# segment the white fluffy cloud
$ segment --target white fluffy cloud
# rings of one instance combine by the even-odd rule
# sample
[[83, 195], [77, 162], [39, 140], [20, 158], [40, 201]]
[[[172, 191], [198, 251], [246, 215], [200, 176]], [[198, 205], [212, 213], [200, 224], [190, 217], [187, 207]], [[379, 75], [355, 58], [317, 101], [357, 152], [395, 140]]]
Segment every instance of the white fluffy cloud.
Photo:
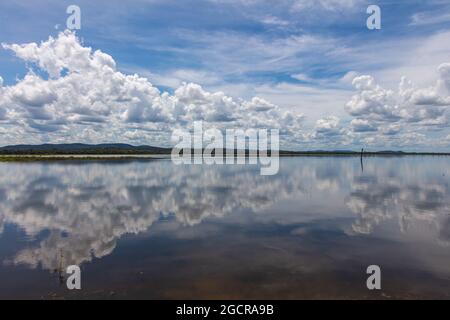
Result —
[[377, 131], [376, 127], [371, 124], [368, 120], [360, 119], [353, 119], [351, 122], [352, 127], [354, 132], [370, 132]]
[[355, 75], [352, 83], [357, 91], [346, 104], [345, 109], [350, 117], [349, 119], [340, 119], [335, 116], [330, 116], [317, 120], [312, 132], [304, 134], [305, 140], [324, 147], [343, 146], [364, 146], [383, 149], [390, 148], [396, 149], [423, 148], [435, 148], [444, 149], [449, 146], [449, 140], [445, 138], [448, 133], [450, 118], [450, 63], [443, 63], [437, 69], [437, 79], [433, 85], [423, 88], [418, 88], [403, 76], [397, 90], [386, 89], [376, 83], [375, 78], [369, 75]]
[[315, 130], [318, 134], [329, 135], [334, 135], [339, 133], [339, 125], [340, 119], [334, 116], [331, 116], [326, 118], [318, 120], [316, 123]]
[[192, 121], [202, 120], [219, 127], [263, 127], [280, 129], [287, 133], [295, 134], [300, 128], [302, 115], [280, 110], [278, 106], [256, 97], [248, 101], [232, 98], [221, 92], [207, 92], [199, 85], [191, 83], [183, 83], [172, 95], [166, 92], [162, 93], [145, 78], [136, 75], [126, 75], [116, 70], [116, 63], [112, 57], [98, 50], [94, 51], [88, 47], [84, 47], [74, 33], [67, 31], [40, 44], [2, 44], [3, 48], [11, 50], [20, 58], [46, 72], [49, 78], [43, 77], [32, 71], [14, 85], [1, 87], [0, 106], [0, 119], [3, 125], [8, 127], [13, 141], [2, 141], [3, 144], [22, 142], [55, 141], [80, 141], [91, 140], [95, 142], [132, 140], [138, 142], [154, 141], [156, 136], [169, 136], [172, 129], [180, 126], [191, 127]]
[[346, 109], [351, 116], [362, 117], [373, 121], [388, 122], [405, 122], [416, 123], [424, 125], [447, 125], [449, 120], [450, 92], [450, 64], [446, 63], [439, 66], [438, 70], [439, 76], [437, 81], [434, 85], [427, 88], [415, 88], [413, 84], [404, 77], [402, 78], [397, 92], [385, 89], [377, 84], [372, 76], [366, 75], [357, 77], [353, 80], [353, 84], [358, 92], [346, 105]]
[[450, 121], [450, 64], [444, 63], [439, 66], [437, 79], [434, 84], [424, 88], [419, 88], [403, 76], [397, 90], [386, 89], [376, 83], [374, 77], [367, 75], [356, 76], [352, 82], [357, 91], [346, 105], [345, 108], [349, 115], [353, 117], [350, 123], [352, 132], [345, 130], [345, 134], [352, 136], [352, 140], [361, 144], [402, 147], [409, 146], [448, 146], [444, 139], [431, 138], [429, 131], [438, 132], [445, 137]]

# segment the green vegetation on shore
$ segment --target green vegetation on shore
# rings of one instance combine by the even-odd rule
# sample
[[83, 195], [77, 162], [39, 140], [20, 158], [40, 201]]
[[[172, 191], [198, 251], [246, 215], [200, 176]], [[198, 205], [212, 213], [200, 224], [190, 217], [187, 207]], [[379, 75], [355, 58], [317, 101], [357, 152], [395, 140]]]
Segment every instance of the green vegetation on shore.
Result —
[[109, 156], [83, 155], [82, 156], [78, 155], [0, 155], [0, 162], [29, 162], [44, 161], [48, 162], [59, 161], [119, 161], [142, 160], [142, 161], [149, 160], [153, 160], [165, 157], [162, 155], [148, 155], [148, 157], [144, 157], [137, 155], [113, 155]]

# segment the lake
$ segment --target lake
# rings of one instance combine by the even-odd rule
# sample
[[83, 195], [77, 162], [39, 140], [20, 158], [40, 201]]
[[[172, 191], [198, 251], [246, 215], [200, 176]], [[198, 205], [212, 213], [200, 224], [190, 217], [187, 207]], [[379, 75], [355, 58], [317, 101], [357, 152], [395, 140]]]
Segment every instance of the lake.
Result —
[[[450, 157], [408, 156], [404, 157], [366, 157], [362, 168], [359, 157], [301, 157], [280, 159], [280, 172], [273, 176], [261, 176], [257, 165], [176, 166], [169, 160], [32, 162], [26, 163], [0, 163], [0, 298], [55, 299], [89, 298], [120, 299], [329, 299], [450, 298]], [[70, 265], [81, 266], [82, 289], [70, 291], [65, 286], [65, 268]], [[381, 269], [381, 290], [367, 290], [368, 265], [378, 265]]]

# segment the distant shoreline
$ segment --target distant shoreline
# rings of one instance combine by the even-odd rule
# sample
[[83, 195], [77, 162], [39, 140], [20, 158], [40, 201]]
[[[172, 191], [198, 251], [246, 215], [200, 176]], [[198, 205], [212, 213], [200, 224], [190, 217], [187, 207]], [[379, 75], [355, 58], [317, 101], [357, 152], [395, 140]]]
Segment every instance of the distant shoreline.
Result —
[[91, 155], [69, 154], [57, 154], [51, 155], [47, 154], [43, 155], [33, 154], [11, 155], [0, 155], [0, 162], [44, 162], [75, 161], [117, 161], [156, 160], [165, 159], [169, 158], [169, 155], [153, 154], [155, 155], [130, 155], [126, 154], [120, 155], [121, 154], [105, 155]]
[[[132, 154], [170, 154], [173, 147], [157, 147], [149, 145], [133, 145], [121, 143], [107, 143], [95, 144], [73, 143], [54, 144], [46, 143], [48, 144], [28, 145], [24, 144], [20, 145], [11, 145], [0, 147], [0, 155], [5, 154], [47, 154], [51, 155], [62, 154]], [[302, 150], [280, 150], [280, 153], [308, 154], [312, 153], [317, 154], [327, 153], [340, 154], [349, 154], [347, 153], [361, 154], [360, 147], [356, 151], [353, 149], [334, 149], [328, 150], [324, 149]], [[388, 149], [376, 151], [363, 150], [365, 154], [393, 153], [410, 154], [450, 154], [450, 152], [413, 152]]]
[[[43, 162], [78, 161], [138, 161], [155, 160], [170, 159], [170, 154], [22, 154], [10, 155], [0, 154], [0, 162]], [[361, 153], [355, 152], [280, 152], [279, 156], [287, 158], [288, 157], [361, 157]], [[363, 157], [394, 157], [417, 156], [450, 156], [450, 153], [399, 153], [367, 152], [363, 153]]]
[[[156, 147], [147, 145], [135, 146], [127, 144], [89, 144], [73, 143], [71, 144], [52, 144], [30, 145], [13, 145], [4, 147], [0, 147], [0, 162], [13, 161], [48, 161], [81, 160], [151, 160], [161, 158], [166, 158], [171, 155], [172, 149], [168, 148]], [[450, 156], [450, 153], [436, 152], [407, 152], [391, 150], [363, 152], [350, 150], [323, 150], [297, 151], [279, 150], [279, 157], [364, 157], [381, 156], [388, 157], [411, 156]], [[223, 149], [223, 156], [232, 151], [236, 157], [239, 151], [244, 152], [247, 157], [250, 153], [249, 150], [231, 150]], [[197, 150], [191, 149], [192, 154]], [[265, 152], [262, 156], [266, 156]], [[268, 153], [270, 157], [270, 151]]]

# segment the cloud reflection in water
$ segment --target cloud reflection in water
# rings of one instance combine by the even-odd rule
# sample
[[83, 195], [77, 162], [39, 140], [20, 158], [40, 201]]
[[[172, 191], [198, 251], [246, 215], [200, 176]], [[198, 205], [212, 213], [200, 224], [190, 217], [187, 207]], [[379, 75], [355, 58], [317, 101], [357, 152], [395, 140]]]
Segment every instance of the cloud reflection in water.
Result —
[[[58, 268], [62, 256], [64, 265], [79, 264], [112, 254], [120, 238], [127, 234], [138, 234], [146, 231], [162, 218], [173, 217], [183, 229], [193, 227], [208, 219], [227, 220], [231, 213], [244, 209], [252, 211], [252, 223], [269, 223], [287, 226], [293, 235], [307, 233], [307, 227], [298, 225], [313, 221], [346, 218], [350, 221], [344, 228], [347, 235], [370, 234], [385, 222], [398, 220], [399, 231], [406, 233], [413, 225], [424, 222], [431, 227], [439, 244], [450, 242], [450, 191], [447, 180], [450, 173], [445, 158], [432, 159], [434, 166], [420, 165], [420, 159], [368, 159], [364, 174], [360, 172], [358, 160], [331, 158], [313, 159], [295, 158], [282, 159], [280, 174], [273, 176], [260, 176], [257, 167], [233, 166], [210, 167], [206, 166], [174, 166], [168, 161], [116, 163], [52, 164], [43, 163], [23, 164], [1, 164], [0, 169], [0, 233], [8, 223], [18, 227], [31, 237], [45, 236], [35, 245], [21, 250], [11, 259], [11, 263], [52, 270]], [[282, 208], [283, 203], [289, 203], [289, 209]]]

